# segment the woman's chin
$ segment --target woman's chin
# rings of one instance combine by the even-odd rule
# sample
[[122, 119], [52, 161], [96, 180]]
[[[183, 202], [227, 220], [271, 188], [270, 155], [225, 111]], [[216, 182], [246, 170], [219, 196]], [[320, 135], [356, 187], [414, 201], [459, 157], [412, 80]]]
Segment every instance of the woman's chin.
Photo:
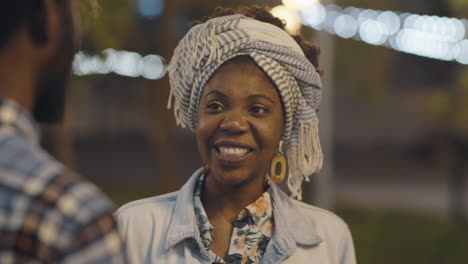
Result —
[[236, 168], [238, 169], [224, 170], [216, 170], [212, 171], [212, 177], [214, 177], [214, 179], [217, 185], [236, 187], [242, 186], [256, 181], [254, 180], [260, 176], [253, 176], [253, 173], [246, 171], [245, 168]]

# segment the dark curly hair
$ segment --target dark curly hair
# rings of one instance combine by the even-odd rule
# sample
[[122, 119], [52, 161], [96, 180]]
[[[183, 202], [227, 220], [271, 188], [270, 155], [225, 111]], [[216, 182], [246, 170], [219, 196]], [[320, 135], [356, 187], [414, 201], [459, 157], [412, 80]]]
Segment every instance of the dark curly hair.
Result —
[[[215, 9], [212, 15], [203, 17], [201, 20], [192, 21], [191, 25], [192, 27], [196, 25], [201, 24], [213, 18], [237, 14], [241, 14], [255, 19], [264, 22], [269, 23], [278, 27], [284, 30], [286, 25], [286, 21], [276, 17], [271, 14], [266, 8], [266, 7], [254, 5], [252, 6], [246, 6], [236, 9], [219, 7], [215, 8]], [[315, 66], [317, 72], [322, 75], [323, 71], [319, 67], [319, 63], [320, 47], [316, 44], [310, 41], [306, 41], [299, 35], [290, 35], [299, 45], [305, 54], [306, 58]]]

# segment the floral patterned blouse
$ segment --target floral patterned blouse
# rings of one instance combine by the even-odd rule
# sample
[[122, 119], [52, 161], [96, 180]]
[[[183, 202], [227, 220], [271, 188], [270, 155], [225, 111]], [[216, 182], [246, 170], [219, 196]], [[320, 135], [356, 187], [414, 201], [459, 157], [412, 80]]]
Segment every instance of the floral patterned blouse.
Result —
[[227, 259], [225, 260], [215, 254], [209, 247], [214, 238], [213, 226], [210, 223], [201, 201], [201, 192], [204, 181], [204, 175], [202, 175], [197, 182], [194, 193], [194, 203], [197, 223], [201, 238], [201, 240], [209, 255], [211, 263], [249, 263], [247, 264], [259, 263], [265, 251], [272, 234], [274, 222], [273, 224], [271, 197], [268, 191], [262, 194], [256, 201], [249, 205], [239, 213], [235, 220]]

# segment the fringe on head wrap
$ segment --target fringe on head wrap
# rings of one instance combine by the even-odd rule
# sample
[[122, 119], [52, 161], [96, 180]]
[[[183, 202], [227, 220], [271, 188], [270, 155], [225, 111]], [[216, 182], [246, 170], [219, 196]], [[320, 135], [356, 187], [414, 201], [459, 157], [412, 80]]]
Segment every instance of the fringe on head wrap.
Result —
[[302, 192], [301, 185], [303, 180], [309, 181], [309, 177], [321, 169], [323, 161], [323, 156], [320, 144], [317, 113], [321, 100], [321, 79], [312, 63], [308, 61], [300, 47], [290, 35], [283, 30], [271, 24], [262, 22], [242, 15], [238, 14], [214, 18], [192, 28], [178, 44], [168, 67], [171, 87], [168, 108], [173, 107], [177, 124], [183, 127], [189, 127], [193, 132], [197, 125], [197, 110], [203, 89], [208, 80], [223, 63], [236, 56], [249, 55], [255, 62], [274, 82], [279, 92], [285, 110], [282, 139], [285, 143], [285, 154], [289, 164], [289, 175], [287, 184], [293, 198], [302, 199]]

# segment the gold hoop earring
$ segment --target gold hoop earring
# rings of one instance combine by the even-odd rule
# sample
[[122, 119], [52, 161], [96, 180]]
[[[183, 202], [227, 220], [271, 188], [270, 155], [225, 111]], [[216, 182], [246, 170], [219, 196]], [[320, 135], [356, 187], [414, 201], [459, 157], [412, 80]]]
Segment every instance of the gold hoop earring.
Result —
[[288, 164], [286, 159], [283, 154], [283, 148], [282, 150], [283, 142], [284, 141], [280, 141], [278, 151], [273, 158], [270, 165], [270, 175], [273, 181], [273, 182], [278, 183], [277, 184], [282, 182], [287, 175], [288, 173]]

